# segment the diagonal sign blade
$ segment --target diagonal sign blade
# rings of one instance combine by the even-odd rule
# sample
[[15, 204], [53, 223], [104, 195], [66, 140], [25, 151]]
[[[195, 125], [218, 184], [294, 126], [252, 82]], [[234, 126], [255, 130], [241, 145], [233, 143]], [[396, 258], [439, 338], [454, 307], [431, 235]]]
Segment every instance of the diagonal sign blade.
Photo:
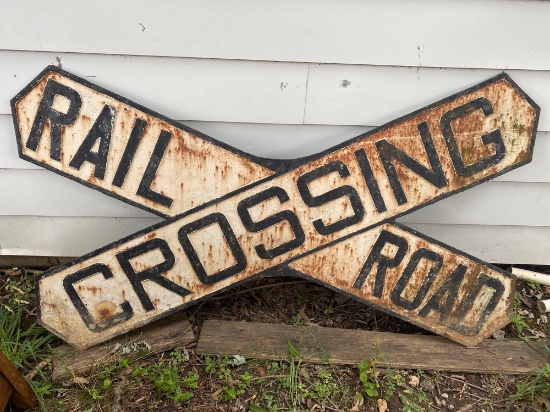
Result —
[[[185, 272], [193, 273], [200, 283], [184, 289], [182, 275], [177, 283], [169, 276], [177, 262], [166, 240], [157, 239], [157, 232], [149, 233], [141, 248], [112, 244], [117, 261], [113, 269], [81, 260], [71, 270], [79, 276], [67, 276], [66, 271], [54, 270], [49, 274], [63, 273], [72, 283], [65, 279], [55, 302], [63, 300], [76, 309], [91, 336], [77, 342], [57, 327], [60, 323], [51, 318], [46, 322], [46, 312], [56, 317], [56, 312], [43, 297], [44, 287], [40, 288], [42, 322], [75, 345], [88, 346], [149, 321], [169, 311], [256, 274], [264, 275], [268, 268], [291, 262], [291, 266], [304, 272], [323, 272], [316, 265], [320, 262], [327, 268], [333, 263], [338, 240], [350, 237], [343, 248], [349, 250], [369, 245], [360, 255], [370, 254], [356, 278], [343, 285], [336, 273], [351, 273], [349, 266], [339, 263], [330, 276], [316, 276], [317, 280], [381, 307], [422, 326], [466, 344], [473, 344], [507, 321], [513, 280], [497, 269], [483, 266], [462, 254], [445, 249], [403, 227], [390, 224], [363, 232], [375, 224], [468, 187], [529, 161], [539, 109], [505, 74], [421, 110], [382, 128], [342, 144], [332, 153], [322, 153], [307, 163], [296, 161], [294, 169], [229, 196], [218, 204], [205, 206], [176, 220], [186, 222], [179, 232], [180, 251], [189, 261]], [[147, 182], [145, 193], [166, 194], [151, 188], [159, 176], [159, 165], [164, 153], [172, 153], [165, 142], [161, 151], [156, 150], [169, 126], [181, 131], [182, 127], [142, 111], [147, 110], [72, 76], [52, 70], [40, 76], [12, 101], [22, 157], [35, 156], [35, 162], [48, 161], [61, 169], [68, 164], [75, 174], [88, 166], [88, 182], [103, 184], [110, 172], [114, 182], [120, 170], [130, 176], [137, 150], [130, 147], [132, 137], [144, 132], [134, 132], [139, 119], [146, 119], [146, 125], [163, 122], [157, 130], [158, 138], [152, 144], [137, 191]], [[83, 300], [83, 296], [97, 294], [96, 282], [118, 276], [117, 271], [130, 282], [136, 300]], [[125, 149], [120, 151], [118, 165], [107, 167], [109, 146], [123, 130], [113, 131], [122, 123], [128, 123], [127, 115], [133, 116], [134, 125]], [[86, 95], [86, 89], [107, 94], [92, 111], [79, 114], [89, 122], [87, 129], [79, 123], [79, 115], [67, 120], [73, 101], [98, 101]], [[220, 267], [210, 267], [213, 255], [203, 255], [210, 240], [209, 253], [216, 247], [218, 255], [225, 258]], [[169, 297], [152, 301], [150, 289], [155, 287], [177, 299], [171, 303]], [[267, 175], [277, 162], [260, 159]], [[44, 102], [51, 79], [57, 88], [48, 101]], [[66, 99], [64, 108], [53, 106], [60, 94]], [[42, 279], [50, 286], [55, 282], [47, 273]], [[151, 177], [145, 178], [150, 163], [155, 163]], [[159, 263], [155, 265], [150, 255], [157, 251]], [[44, 124], [54, 131], [44, 138]], [[141, 305], [144, 312], [140, 317], [133, 308]], [[187, 170], [196, 170], [199, 165], [191, 161]], [[237, 169], [251, 160], [238, 153], [245, 161], [237, 165]], [[35, 108], [28, 111], [29, 94]], [[234, 233], [235, 224], [246, 233]], [[133, 266], [143, 258], [140, 271]], [[113, 302], [123, 302], [120, 312]], [[359, 197], [358, 193], [368, 193], [371, 198]], [[368, 274], [377, 265], [376, 276]], [[282, 244], [265, 246], [274, 240]], [[97, 169], [104, 172], [98, 181]], [[231, 156], [239, 151], [229, 148]], [[91, 287], [85, 284], [95, 277]], [[134, 199], [115, 194], [135, 203]], [[78, 143], [64, 143], [72, 138]], [[73, 329], [81, 330], [82, 322]]]

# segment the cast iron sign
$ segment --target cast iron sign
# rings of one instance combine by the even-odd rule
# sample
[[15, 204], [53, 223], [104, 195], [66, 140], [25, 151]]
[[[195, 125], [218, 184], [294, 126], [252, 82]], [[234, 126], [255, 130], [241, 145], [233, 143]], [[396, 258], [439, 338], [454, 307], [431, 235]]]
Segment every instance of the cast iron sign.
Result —
[[122, 200], [167, 218], [162, 222], [41, 275], [37, 281], [38, 313], [41, 324], [78, 348], [87, 348], [254, 277], [286, 273], [316, 281], [465, 345], [474, 345], [510, 321], [515, 282], [510, 274], [394, 222], [396, 218], [530, 162], [540, 109], [505, 73], [311, 157], [286, 162], [253, 157], [55, 67], [49, 67], [11, 101], [21, 157]]

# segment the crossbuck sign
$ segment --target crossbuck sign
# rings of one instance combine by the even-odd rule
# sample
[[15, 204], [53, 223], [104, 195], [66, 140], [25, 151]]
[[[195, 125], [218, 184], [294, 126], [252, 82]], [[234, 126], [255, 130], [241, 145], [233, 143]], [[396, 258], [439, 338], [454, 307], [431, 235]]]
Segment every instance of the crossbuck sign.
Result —
[[79, 349], [86, 348], [181, 309], [197, 301], [255, 277], [285, 274], [312, 280], [465, 345], [474, 345], [509, 322], [516, 282], [510, 274], [395, 222], [396, 218], [530, 162], [540, 109], [505, 73], [321, 153], [292, 161], [265, 160], [242, 152], [55, 67], [48, 67], [11, 101], [21, 157], [112, 196], [165, 217], [165, 221], [42, 274], [37, 280], [38, 316], [42, 325]]

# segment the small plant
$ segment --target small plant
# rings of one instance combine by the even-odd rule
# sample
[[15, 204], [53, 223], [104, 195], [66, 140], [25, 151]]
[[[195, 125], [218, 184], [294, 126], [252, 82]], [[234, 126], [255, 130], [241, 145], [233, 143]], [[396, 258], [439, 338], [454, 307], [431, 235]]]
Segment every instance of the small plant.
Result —
[[169, 365], [161, 361], [153, 367], [154, 372], [150, 375], [152, 378], [153, 384], [158, 395], [162, 395], [177, 402], [186, 401], [192, 397], [192, 393], [184, 392], [182, 388], [179, 374], [179, 370], [177, 366]]
[[183, 378], [183, 381], [186, 387], [192, 389], [197, 389], [198, 387], [199, 375], [196, 373], [192, 372], [188, 372], [187, 376]]
[[293, 315], [291, 320], [293, 326], [304, 326], [305, 324], [305, 323], [302, 317], [298, 315]]
[[512, 315], [511, 322], [514, 326], [518, 332], [518, 334], [522, 334], [523, 329], [529, 326], [523, 319], [520, 314], [516, 311], [514, 311]]
[[[16, 367], [22, 373], [30, 372], [37, 365], [49, 358], [52, 354], [48, 344], [56, 338], [35, 322], [28, 314], [27, 309], [30, 303], [27, 299], [33, 288], [33, 276], [24, 274], [16, 279], [9, 279], [0, 289], [0, 296], [8, 296], [7, 300], [0, 298], [0, 349], [5, 355]], [[49, 395], [53, 384], [40, 368], [34, 371], [35, 378], [27, 380], [39, 400], [41, 407], [45, 410], [43, 399], [44, 395]]]
[[335, 380], [331, 371], [323, 367], [319, 367], [317, 374], [317, 378], [312, 383], [312, 388], [308, 391], [308, 395], [312, 398], [322, 402], [326, 398], [330, 399], [334, 397], [339, 392], [339, 388], [337, 383]]
[[359, 378], [363, 386], [363, 389], [367, 395], [372, 398], [379, 396], [378, 387], [379, 389], [378, 373], [374, 364], [375, 363], [368, 360], [364, 360], [366, 361], [361, 362], [357, 367], [359, 371]]
[[392, 397], [395, 392], [397, 388], [406, 386], [405, 372], [388, 368], [387, 373], [384, 380], [384, 399], [388, 400]]
[[287, 345], [289, 352], [289, 360], [290, 368], [289, 375], [287, 381], [288, 386], [290, 391], [290, 397], [293, 409], [294, 408], [295, 410], [299, 402], [298, 395], [298, 375], [302, 362], [303, 358], [300, 352], [292, 345], [291, 341], [287, 337]]
[[422, 406], [418, 404], [428, 401], [426, 395], [419, 387], [414, 389], [407, 389], [400, 393], [399, 396], [403, 404], [402, 412], [424, 412], [427, 410]]

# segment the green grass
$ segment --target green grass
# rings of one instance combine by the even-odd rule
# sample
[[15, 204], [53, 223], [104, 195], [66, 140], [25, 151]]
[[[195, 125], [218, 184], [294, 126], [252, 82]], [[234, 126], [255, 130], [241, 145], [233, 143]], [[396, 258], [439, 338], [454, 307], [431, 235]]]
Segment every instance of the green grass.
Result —
[[539, 396], [550, 398], [550, 348], [546, 343], [542, 342], [542, 352], [533, 346], [529, 341], [525, 340], [525, 343], [532, 349], [536, 351], [546, 358], [547, 362], [540, 370], [516, 383], [516, 389], [509, 399], [511, 403], [513, 403], [521, 400], [525, 400], [533, 403], [538, 395]]
[[[40, 364], [53, 355], [48, 344], [56, 338], [37, 323], [34, 316], [29, 316], [28, 311], [31, 304], [27, 300], [33, 288], [33, 276], [25, 274], [7, 281], [1, 291], [3, 296], [9, 296], [0, 303], [0, 349], [22, 374], [31, 372]], [[51, 393], [52, 383], [42, 370], [40, 367], [34, 371], [34, 379], [26, 379], [37, 396], [41, 406], [45, 409], [42, 399]]]

